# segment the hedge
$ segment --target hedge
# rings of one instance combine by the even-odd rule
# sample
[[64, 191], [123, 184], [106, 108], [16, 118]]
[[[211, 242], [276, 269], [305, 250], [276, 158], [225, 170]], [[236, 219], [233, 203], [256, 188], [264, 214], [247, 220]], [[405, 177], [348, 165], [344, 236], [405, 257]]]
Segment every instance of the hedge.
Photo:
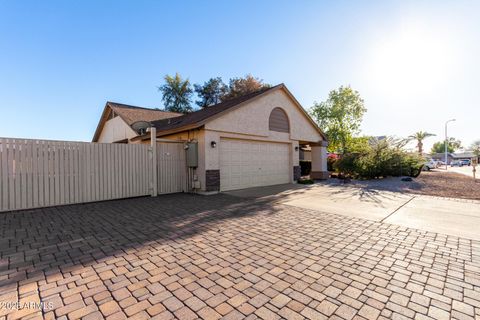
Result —
[[389, 145], [388, 141], [377, 142], [361, 152], [344, 154], [341, 158], [334, 163], [334, 167], [336, 171], [352, 178], [369, 179], [392, 176], [407, 176], [416, 177], [420, 174], [425, 160], [421, 157], [415, 154], [410, 154], [399, 148], [393, 147]]

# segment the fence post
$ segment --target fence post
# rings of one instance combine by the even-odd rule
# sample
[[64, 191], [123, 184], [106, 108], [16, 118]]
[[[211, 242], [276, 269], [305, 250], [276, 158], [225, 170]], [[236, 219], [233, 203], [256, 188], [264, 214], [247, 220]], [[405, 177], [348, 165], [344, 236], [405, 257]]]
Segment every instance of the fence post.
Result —
[[150, 129], [151, 139], [151, 149], [150, 147], [152, 154], [152, 179], [153, 183], [152, 188], [152, 192], [151, 196], [155, 198], [158, 194], [158, 180], [157, 182], [158, 177], [157, 154], [156, 130], [156, 128], [155, 127], [151, 127]]

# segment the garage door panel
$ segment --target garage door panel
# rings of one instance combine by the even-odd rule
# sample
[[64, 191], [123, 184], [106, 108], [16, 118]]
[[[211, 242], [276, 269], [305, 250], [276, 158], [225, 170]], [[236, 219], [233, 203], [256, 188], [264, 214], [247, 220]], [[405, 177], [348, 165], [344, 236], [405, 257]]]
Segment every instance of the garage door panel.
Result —
[[220, 175], [221, 190], [231, 190], [258, 186], [262, 186], [286, 183], [290, 183], [290, 157], [288, 144], [278, 143], [261, 142], [245, 140], [221, 139], [220, 148]]

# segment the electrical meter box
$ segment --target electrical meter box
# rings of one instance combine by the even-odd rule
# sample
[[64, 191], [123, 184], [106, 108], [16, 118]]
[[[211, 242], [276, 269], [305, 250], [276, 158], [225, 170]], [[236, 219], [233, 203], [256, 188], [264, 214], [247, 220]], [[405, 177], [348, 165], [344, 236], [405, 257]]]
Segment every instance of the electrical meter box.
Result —
[[196, 142], [189, 142], [185, 145], [187, 146], [186, 153], [186, 158], [187, 166], [191, 168], [195, 168], [198, 167], [198, 143]]

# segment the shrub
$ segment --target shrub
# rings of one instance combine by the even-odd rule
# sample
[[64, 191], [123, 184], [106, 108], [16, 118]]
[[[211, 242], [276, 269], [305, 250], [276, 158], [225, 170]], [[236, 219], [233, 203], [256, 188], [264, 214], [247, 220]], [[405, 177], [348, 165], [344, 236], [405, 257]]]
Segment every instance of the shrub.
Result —
[[372, 141], [369, 146], [360, 152], [345, 154], [341, 159], [337, 160], [334, 166], [336, 171], [353, 178], [371, 179], [390, 176], [400, 176], [405, 175], [417, 177], [420, 173], [425, 160], [417, 155], [408, 154], [400, 148], [392, 144], [392, 140], [388, 139], [378, 141]]
[[311, 161], [305, 160], [300, 160], [299, 164], [300, 164], [301, 171], [301, 175], [304, 176], [309, 175], [311, 171]]
[[335, 163], [337, 160], [337, 158], [329, 157], [327, 157], [327, 170], [331, 172], [336, 170], [333, 168], [335, 167]]
[[359, 154], [355, 153], [349, 153], [344, 155], [333, 163], [333, 167], [334, 171], [350, 176], [356, 176], [357, 169], [356, 166], [357, 159], [360, 157]]
[[314, 181], [310, 179], [301, 179], [296, 183], [301, 184], [314, 184]]

